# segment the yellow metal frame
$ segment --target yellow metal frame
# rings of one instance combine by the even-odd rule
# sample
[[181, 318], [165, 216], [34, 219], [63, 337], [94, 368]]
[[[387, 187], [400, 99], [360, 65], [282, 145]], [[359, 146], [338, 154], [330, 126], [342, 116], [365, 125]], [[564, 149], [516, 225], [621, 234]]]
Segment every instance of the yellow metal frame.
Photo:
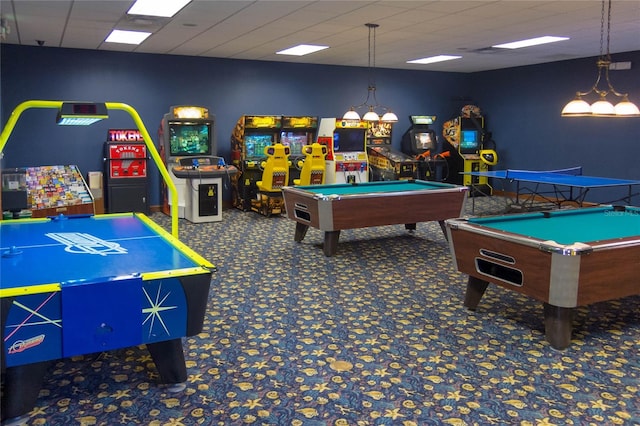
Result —
[[[178, 195], [177, 190], [147, 130], [139, 115], [135, 109], [129, 105], [123, 103], [113, 102], [105, 102], [106, 110], [121, 110], [129, 113], [137, 127], [143, 137], [145, 144], [161, 175], [169, 190], [172, 202], [170, 211], [171, 217], [171, 226], [172, 234], [176, 239], [178, 236]], [[21, 103], [14, 109], [5, 126], [0, 134], [0, 152], [1, 154], [21, 114], [25, 111], [32, 108], [39, 108], [60, 110], [64, 101], [30, 100]]]

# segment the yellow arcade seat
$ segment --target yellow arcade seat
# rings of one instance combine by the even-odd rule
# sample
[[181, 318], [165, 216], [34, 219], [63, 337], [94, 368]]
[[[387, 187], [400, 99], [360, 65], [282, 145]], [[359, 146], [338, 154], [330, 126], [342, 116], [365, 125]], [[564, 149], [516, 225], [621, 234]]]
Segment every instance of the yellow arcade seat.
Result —
[[310, 145], [306, 145], [302, 148], [302, 152], [305, 154], [305, 158], [302, 163], [301, 168], [300, 178], [292, 180], [294, 185], [308, 185], [325, 184], [325, 158], [327, 154], [327, 146], [315, 142]]
[[280, 214], [284, 209], [284, 203], [282, 195], [282, 188], [288, 184], [289, 176], [289, 160], [290, 148], [279, 143], [265, 147], [264, 152], [267, 158], [261, 165], [263, 169], [262, 178], [256, 184], [258, 190], [257, 199], [252, 200], [252, 210], [256, 211], [267, 216], [275, 213]]

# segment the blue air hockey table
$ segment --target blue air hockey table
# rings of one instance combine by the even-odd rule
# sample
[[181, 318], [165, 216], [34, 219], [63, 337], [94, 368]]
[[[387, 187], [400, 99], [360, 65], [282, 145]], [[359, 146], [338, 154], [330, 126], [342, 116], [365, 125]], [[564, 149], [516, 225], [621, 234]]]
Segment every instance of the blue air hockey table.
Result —
[[49, 361], [72, 356], [101, 352], [143, 344], [147, 346], [156, 366], [162, 383], [175, 384], [186, 381], [187, 375], [181, 338], [200, 333], [203, 325], [213, 266], [143, 214], [125, 213], [105, 215], [0, 221], [1, 266], [0, 275], [3, 389], [2, 418], [9, 419], [27, 414], [35, 405]]

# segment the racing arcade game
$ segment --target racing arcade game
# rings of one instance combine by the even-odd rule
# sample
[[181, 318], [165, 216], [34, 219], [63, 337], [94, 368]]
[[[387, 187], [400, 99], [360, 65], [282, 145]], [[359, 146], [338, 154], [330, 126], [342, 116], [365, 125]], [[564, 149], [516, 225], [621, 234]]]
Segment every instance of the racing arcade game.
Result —
[[303, 148], [315, 142], [317, 133], [318, 123], [317, 117], [307, 116], [282, 116], [282, 126], [278, 141], [290, 149], [290, 155], [289, 160], [291, 163], [289, 174], [289, 182], [300, 179], [302, 163], [304, 162], [306, 156]]
[[263, 164], [267, 158], [265, 152], [266, 148], [273, 145], [277, 142], [282, 130], [282, 116], [268, 115], [245, 115], [240, 117], [235, 126], [231, 136], [231, 154], [232, 162], [240, 172], [232, 179], [232, 202], [233, 206], [244, 211], [252, 211], [252, 200], [258, 199], [258, 189], [257, 182], [261, 181], [263, 173]]

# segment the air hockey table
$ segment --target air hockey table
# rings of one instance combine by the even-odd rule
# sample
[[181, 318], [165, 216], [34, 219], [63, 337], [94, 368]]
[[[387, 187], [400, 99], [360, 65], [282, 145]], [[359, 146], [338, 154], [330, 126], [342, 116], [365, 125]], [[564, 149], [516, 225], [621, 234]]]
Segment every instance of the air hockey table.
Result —
[[186, 381], [187, 375], [181, 337], [197, 335], [202, 329], [214, 266], [144, 215], [137, 212], [91, 216], [63, 216], [40, 219], [0, 221], [1, 268], [0, 277], [3, 391], [2, 402], [2, 420], [19, 417], [29, 412], [35, 405], [49, 361], [74, 356], [101, 352], [145, 344], [153, 359], [162, 383], [175, 384]]

